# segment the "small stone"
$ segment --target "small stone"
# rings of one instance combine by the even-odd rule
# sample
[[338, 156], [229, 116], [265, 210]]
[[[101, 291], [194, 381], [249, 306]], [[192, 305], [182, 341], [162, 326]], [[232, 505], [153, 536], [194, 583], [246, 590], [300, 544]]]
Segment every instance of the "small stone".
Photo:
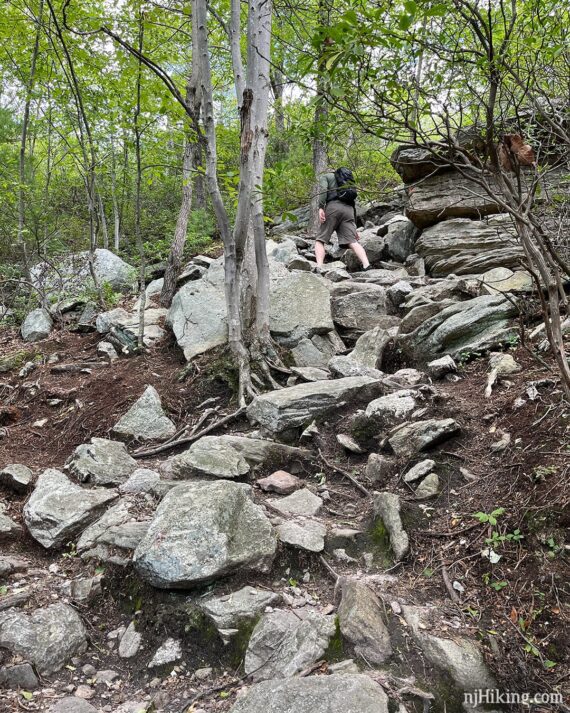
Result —
[[361, 454], [365, 452], [363, 448], [359, 446], [355, 439], [348, 435], [344, 434], [337, 434], [336, 438], [338, 442], [342, 447], [351, 452], [357, 454]]
[[408, 483], [413, 482], [419, 480], [430, 473], [435, 466], [435, 461], [430, 459], [426, 459], [415, 465], [405, 474], [403, 478], [404, 482]]
[[324, 538], [326, 534], [326, 527], [320, 523], [310, 520], [303, 520], [296, 522], [287, 522], [277, 526], [276, 530], [280, 540], [284, 543], [293, 547], [313, 552], [321, 552], [324, 548]]
[[94, 676], [97, 672], [95, 667], [91, 664], [85, 664], [81, 669], [84, 675], [89, 676]]
[[380, 454], [372, 453], [369, 456], [365, 472], [366, 476], [374, 483], [385, 483], [394, 470], [394, 464], [392, 460]]
[[119, 678], [118, 672], [111, 670], [104, 670], [96, 672], [95, 681], [96, 685], [104, 684], [110, 686], [113, 682]]
[[116, 361], [119, 357], [117, 352], [113, 345], [109, 342], [104, 340], [98, 344], [97, 349], [97, 353], [107, 358], [111, 362]]
[[457, 372], [457, 366], [451, 355], [446, 355], [442, 357], [432, 361], [427, 364], [427, 374], [433, 379], [437, 380], [441, 379], [448, 374]]
[[4, 539], [12, 539], [21, 536], [23, 531], [21, 526], [15, 522], [9, 517], [1, 513], [0, 514], [0, 541]]
[[280, 500], [273, 499], [268, 501], [272, 507], [283, 515], [302, 516], [316, 516], [322, 507], [323, 503], [322, 499], [314, 494], [306, 488], [304, 488]]
[[88, 700], [94, 697], [95, 693], [94, 689], [87, 685], [81, 685], [76, 688], [75, 695], [79, 698], [84, 700]]
[[67, 697], [60, 700], [48, 709], [47, 713], [98, 713], [97, 709], [92, 705], [83, 699], [74, 696], [72, 697]]
[[439, 478], [436, 473], [430, 472], [415, 490], [415, 497], [418, 499], [428, 499], [436, 496], [439, 491]]
[[160, 396], [154, 387], [149, 385], [140, 397], [123, 416], [113, 428], [113, 433], [122, 438], [133, 438], [137, 440], [161, 440], [173, 435], [176, 431], [176, 426], [166, 415], [162, 407]]
[[169, 637], [159, 648], [148, 665], [148, 668], [156, 668], [176, 663], [182, 659], [182, 649], [180, 641]]
[[37, 689], [40, 684], [38, 679], [31, 665], [27, 663], [12, 666], [0, 668], [0, 688], [21, 689], [32, 691]]
[[381, 604], [374, 592], [367, 586], [357, 580], [341, 578], [341, 601], [338, 611], [338, 616], [341, 633], [354, 647], [355, 653], [363, 658], [365, 662], [372, 664], [381, 664], [392, 655], [392, 650], [389, 633], [384, 620]]
[[0, 577], [4, 577], [13, 573], [24, 572], [29, 568], [29, 562], [23, 558], [8, 556], [0, 556]]
[[130, 493], [135, 494], [146, 493], [151, 492], [160, 480], [160, 475], [155, 471], [145, 468], [137, 468], [129, 477], [127, 481], [123, 483], [119, 486], [119, 492], [122, 494]]
[[213, 670], [211, 667], [204, 667], [206, 668], [197, 669], [194, 673], [194, 678], [200, 681], [206, 680], [212, 676]]
[[121, 638], [119, 645], [118, 653], [121, 658], [132, 658], [137, 654], [140, 648], [142, 639], [142, 635], [135, 630], [135, 622], [132, 621]]
[[358, 667], [352, 659], [347, 659], [342, 661], [332, 664], [328, 666], [328, 670], [330, 674], [346, 675], [347, 674], [357, 674], [361, 672]]
[[389, 534], [391, 546], [396, 560], [401, 560], [407, 553], [409, 549], [409, 538], [403, 526], [400, 513], [401, 504], [398, 495], [390, 492], [385, 491], [375, 494], [374, 503], [374, 507], [375, 515], [381, 519]]
[[274, 492], [281, 495], [288, 495], [299, 489], [303, 485], [303, 481], [295, 476], [283, 470], [280, 470], [273, 473], [269, 476], [258, 480], [257, 483], [264, 492]]

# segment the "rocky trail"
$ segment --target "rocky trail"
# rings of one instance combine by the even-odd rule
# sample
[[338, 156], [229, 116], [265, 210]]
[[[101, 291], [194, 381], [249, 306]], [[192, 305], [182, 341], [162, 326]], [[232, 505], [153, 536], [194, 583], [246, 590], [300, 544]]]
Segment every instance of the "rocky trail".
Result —
[[[60, 301], [52, 314], [39, 308], [26, 319], [20, 335], [8, 327], [0, 333], [0, 710], [60, 713], [111, 713], [227, 711], [234, 713], [368, 713], [475, 710], [474, 691], [491, 689], [551, 696], [532, 710], [567, 710], [570, 663], [568, 632], [568, 409], [543, 340], [530, 278], [521, 268], [509, 228], [496, 206], [457, 199], [458, 184], [449, 172], [434, 176], [403, 198], [366, 207], [361, 237], [374, 269], [360, 273], [352, 255], [331, 247], [323, 273], [316, 274], [312, 240], [285, 224], [278, 227], [267, 246], [271, 269], [271, 330], [290, 373], [278, 375], [283, 388], [257, 396], [244, 411], [237, 411], [231, 386], [235, 377], [224, 345], [226, 328], [221, 259], [199, 256], [188, 264], [169, 312], [155, 306], [161, 278], [148, 283], [144, 354], [121, 354], [121, 335], [136, 333], [139, 317], [132, 296], [105, 314], [83, 300]], [[133, 279], [127, 269], [98, 250], [98, 270], [119, 289]], [[425, 168], [420, 160], [406, 163], [405, 182], [416, 180]], [[487, 710], [516, 709], [490, 701]], [[53, 280], [48, 270], [38, 270], [38, 279]]]

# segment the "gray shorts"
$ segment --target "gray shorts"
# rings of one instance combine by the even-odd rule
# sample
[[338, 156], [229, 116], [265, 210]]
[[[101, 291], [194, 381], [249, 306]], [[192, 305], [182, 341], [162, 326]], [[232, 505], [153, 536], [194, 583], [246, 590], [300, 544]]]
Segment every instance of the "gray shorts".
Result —
[[357, 242], [357, 230], [354, 215], [354, 207], [337, 200], [328, 202], [325, 209], [326, 220], [320, 227], [316, 240], [323, 243], [329, 243], [331, 238], [332, 233], [336, 231], [339, 245], [347, 245]]

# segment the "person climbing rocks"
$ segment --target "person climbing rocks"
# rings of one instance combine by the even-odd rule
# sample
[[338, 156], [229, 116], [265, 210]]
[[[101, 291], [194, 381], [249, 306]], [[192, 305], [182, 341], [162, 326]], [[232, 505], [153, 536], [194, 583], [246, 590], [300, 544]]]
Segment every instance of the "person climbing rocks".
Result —
[[325, 255], [325, 244], [329, 243], [333, 232], [337, 233], [339, 246], [345, 246], [351, 249], [361, 262], [363, 271], [370, 270], [370, 264], [365, 250], [359, 242], [360, 238], [356, 226], [356, 205], [357, 191], [354, 185], [354, 178], [351, 170], [345, 167], [340, 167], [336, 171], [323, 174], [319, 177], [319, 211], [320, 229], [316, 237], [315, 250], [317, 270], [321, 269], [324, 263]]

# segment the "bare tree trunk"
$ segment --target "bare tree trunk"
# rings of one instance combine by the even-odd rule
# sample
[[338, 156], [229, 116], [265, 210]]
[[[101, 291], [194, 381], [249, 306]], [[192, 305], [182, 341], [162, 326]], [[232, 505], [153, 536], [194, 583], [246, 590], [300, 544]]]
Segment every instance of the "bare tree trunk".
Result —
[[160, 297], [160, 304], [164, 307], [169, 307], [175, 292], [178, 277], [181, 269], [183, 253], [187, 235], [188, 222], [192, 206], [193, 182], [193, 171], [194, 147], [187, 136], [184, 146], [182, 177], [182, 198], [177, 220], [174, 236], [169, 255], [168, 262], [164, 277], [164, 281]]
[[38, 12], [36, 33], [32, 52], [29, 79], [26, 88], [26, 95], [22, 125], [19, 159], [18, 217], [18, 225], [17, 242], [21, 249], [24, 266], [24, 273], [29, 281], [29, 262], [25, 234], [25, 212], [26, 168], [25, 164], [26, 154], [26, 145], [28, 132], [31, 103], [34, 85], [37, 59], [39, 52], [39, 46], [43, 14], [43, 0], [40, 0]]
[[99, 190], [97, 190], [97, 199], [99, 214], [99, 221], [103, 238], [103, 247], [107, 250], [109, 247], [109, 237], [108, 233], [106, 217], [103, 203], [101, 194]]
[[[163, 286], [160, 297], [160, 304], [164, 307], [169, 307], [175, 292], [178, 277], [180, 273], [183, 253], [187, 235], [188, 222], [192, 207], [193, 181], [193, 173], [195, 173], [197, 152], [195, 143], [198, 139], [192, 140], [191, 127], [189, 126], [186, 133], [183, 160], [183, 174], [182, 199], [176, 225], [174, 238], [169, 255], [168, 263], [165, 273]], [[197, 124], [199, 120], [201, 99], [202, 94], [200, 84], [200, 62], [193, 57], [191, 71], [188, 81], [186, 95], [186, 103], [193, 116], [193, 123]], [[193, 22], [192, 39], [193, 48], [198, 46], [197, 34], [198, 34], [197, 24]]]
[[113, 244], [115, 253], [118, 253], [120, 246], [120, 238], [121, 222], [118, 202], [117, 197], [116, 172], [115, 142], [113, 134], [111, 137], [111, 189], [113, 212], [114, 234]]
[[[136, 163], [135, 215], [135, 238], [140, 261], [139, 278], [139, 312], [138, 345], [139, 349], [144, 348], [146, 292], [145, 277], [145, 257], [141, 231], [141, 189], [142, 177], [141, 154], [141, 132], [139, 119], [141, 110], [141, 91], [142, 65], [140, 59], [138, 65], [136, 92], [136, 104], [134, 116], [135, 149]], [[139, 53], [143, 50], [144, 33], [143, 14], [139, 4], [139, 24], [138, 45]]]
[[[326, 133], [325, 129], [328, 116], [328, 105], [325, 99], [325, 88], [322, 67], [325, 57], [322, 49], [318, 60], [317, 83], [317, 101], [314, 118], [313, 159], [313, 168], [315, 180], [311, 197], [308, 227], [308, 234], [315, 235], [318, 231], [320, 224], [318, 215], [319, 201], [319, 175], [326, 171], [327, 163], [327, 157], [325, 139]], [[329, 7], [324, 0], [319, 0], [318, 14], [320, 26], [327, 26], [329, 22]]]
[[245, 87], [245, 81], [242, 56], [241, 53], [241, 0], [231, 0], [231, 13], [229, 29], [229, 36], [234, 76], [235, 89], [238, 106], [238, 110], [241, 112], [243, 100], [243, 95]]

